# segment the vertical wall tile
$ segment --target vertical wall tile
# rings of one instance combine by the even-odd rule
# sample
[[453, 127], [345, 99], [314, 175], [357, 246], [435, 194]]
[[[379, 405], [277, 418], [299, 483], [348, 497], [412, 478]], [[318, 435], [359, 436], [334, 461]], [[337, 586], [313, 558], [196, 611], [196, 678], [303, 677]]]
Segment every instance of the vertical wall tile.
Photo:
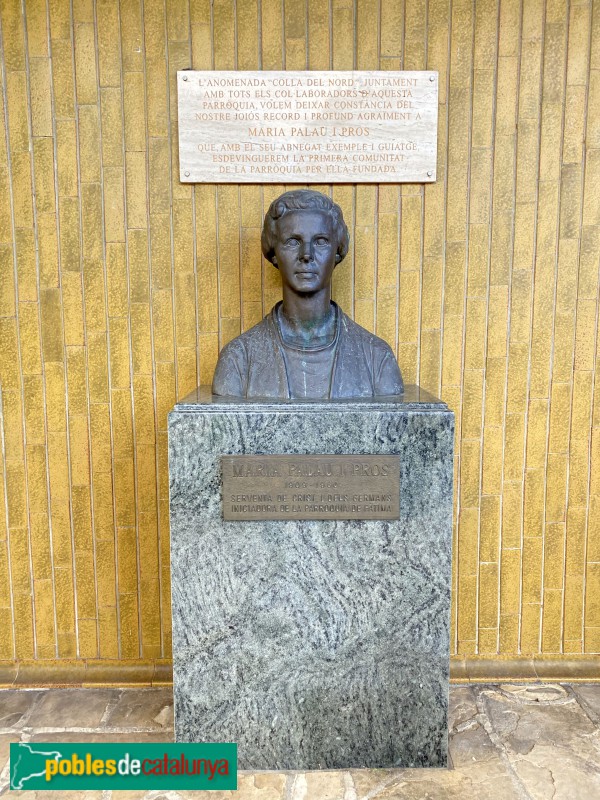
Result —
[[199, 382], [210, 383], [220, 346], [256, 323], [280, 296], [280, 278], [260, 255], [260, 234], [265, 208], [284, 186], [179, 185], [177, 174], [175, 70], [192, 65], [197, 69], [435, 69], [439, 71], [438, 180], [432, 186], [326, 186], [342, 207], [351, 231], [352, 249], [335, 273], [334, 296], [357, 321], [388, 341], [396, 352], [407, 383], [417, 382], [447, 400], [457, 413], [453, 652], [469, 655], [600, 652], [598, 589], [600, 490], [600, 417], [597, 256], [600, 245], [600, 15], [586, 3], [446, 2], [324, 2], [139, 0], [63, 3], [56, 0], [5, 0], [0, 11], [3, 37], [0, 130], [0, 364], [8, 482], [10, 540], [0, 552], [0, 588], [10, 552], [33, 567], [11, 573], [13, 595], [0, 596], [1, 657], [95, 657], [124, 659], [170, 656], [166, 416], [175, 399]]

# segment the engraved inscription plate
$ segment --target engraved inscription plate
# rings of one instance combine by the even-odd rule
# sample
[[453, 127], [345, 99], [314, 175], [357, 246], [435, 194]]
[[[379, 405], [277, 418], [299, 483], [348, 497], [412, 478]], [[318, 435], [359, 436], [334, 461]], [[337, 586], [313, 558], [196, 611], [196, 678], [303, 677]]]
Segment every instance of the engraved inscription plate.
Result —
[[438, 93], [438, 72], [430, 71], [178, 71], [178, 110], [180, 177], [181, 182], [236, 183], [356, 183], [433, 182], [436, 178]]
[[373, 519], [399, 519], [399, 456], [353, 455], [254, 455], [250, 456], [225, 456], [221, 458], [223, 485], [223, 519], [228, 520], [255, 520], [278, 519], [284, 520]]

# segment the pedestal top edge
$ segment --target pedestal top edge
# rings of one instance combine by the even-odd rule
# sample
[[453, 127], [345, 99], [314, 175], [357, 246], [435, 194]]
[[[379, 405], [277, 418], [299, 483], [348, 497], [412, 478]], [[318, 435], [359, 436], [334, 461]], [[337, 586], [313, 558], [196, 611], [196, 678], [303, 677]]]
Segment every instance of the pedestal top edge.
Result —
[[253, 413], [273, 412], [278, 413], [305, 411], [311, 411], [316, 413], [350, 411], [355, 412], [388, 411], [451, 412], [446, 403], [435, 397], [417, 385], [406, 385], [403, 395], [368, 398], [349, 398], [329, 400], [308, 400], [263, 398], [250, 400], [234, 397], [213, 396], [210, 385], [201, 385], [175, 404], [172, 412], [187, 413], [199, 412], [206, 413], [240, 412]]

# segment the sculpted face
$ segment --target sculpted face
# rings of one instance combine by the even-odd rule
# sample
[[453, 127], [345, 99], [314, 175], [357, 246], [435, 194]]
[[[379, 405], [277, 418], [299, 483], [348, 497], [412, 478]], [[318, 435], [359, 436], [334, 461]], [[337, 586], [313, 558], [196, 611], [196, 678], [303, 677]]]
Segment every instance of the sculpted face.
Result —
[[281, 272], [283, 284], [299, 294], [306, 294], [318, 292], [330, 284], [332, 275], [339, 258], [337, 254], [338, 244], [330, 214], [316, 210], [289, 211], [277, 221], [277, 242], [275, 246], [275, 258], [273, 262]]
[[213, 394], [249, 398], [316, 399], [350, 397], [370, 397], [401, 394], [403, 390], [402, 378], [393, 353], [388, 344], [352, 321], [331, 299], [331, 283], [334, 270], [349, 250], [349, 234], [340, 207], [324, 194], [300, 188], [273, 199], [265, 218], [261, 234], [261, 252], [281, 273], [283, 287], [282, 298], [262, 321], [227, 344], [220, 354], [213, 383]]

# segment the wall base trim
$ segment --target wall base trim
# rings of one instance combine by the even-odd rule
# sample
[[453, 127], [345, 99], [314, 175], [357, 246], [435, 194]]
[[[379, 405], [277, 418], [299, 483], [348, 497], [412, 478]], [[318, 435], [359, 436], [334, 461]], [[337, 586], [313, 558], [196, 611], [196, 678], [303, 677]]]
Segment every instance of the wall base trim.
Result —
[[[172, 685], [172, 663], [170, 659], [124, 661], [110, 660], [74, 660], [0, 661], [0, 688], [73, 687], [155, 687]], [[512, 682], [541, 682], [600, 683], [600, 655], [568, 655], [562, 656], [451, 656], [450, 679], [453, 684]]]
[[452, 656], [450, 668], [451, 683], [457, 684], [491, 682], [548, 682], [587, 683], [600, 682], [600, 655], [588, 654], [575, 655], [574, 654], [560, 655], [507, 656]]
[[0, 688], [71, 687], [150, 687], [172, 685], [172, 659], [140, 660], [77, 660], [37, 660], [10, 662], [0, 660]]

